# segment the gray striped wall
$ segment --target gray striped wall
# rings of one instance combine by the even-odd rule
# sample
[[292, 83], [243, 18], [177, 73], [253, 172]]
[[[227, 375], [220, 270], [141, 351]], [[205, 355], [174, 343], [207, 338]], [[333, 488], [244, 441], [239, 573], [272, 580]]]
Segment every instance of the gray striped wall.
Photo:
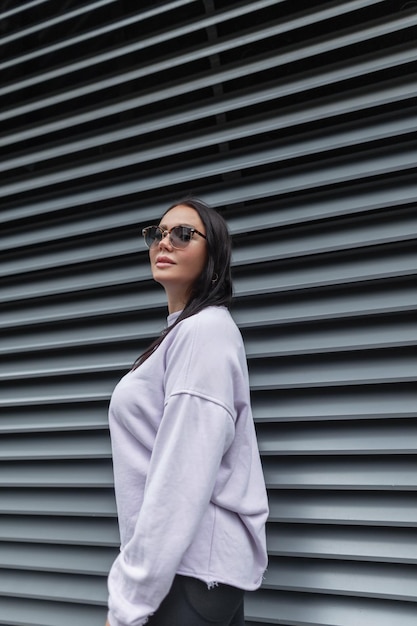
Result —
[[305, 0], [178, 0], [169, 2], [2, 0], [0, 22], [0, 623], [9, 626], [103, 626], [106, 612], [106, 575], [119, 546], [106, 411], [112, 387], [163, 325], [166, 312], [163, 291], [152, 283], [140, 229], [157, 218], [171, 202], [189, 191], [199, 195], [224, 213], [234, 238], [235, 318], [244, 335], [249, 361], [254, 412], [270, 498], [271, 515], [268, 530], [270, 564], [263, 588], [247, 600], [247, 626], [415, 626], [417, 619], [417, 515], [416, 272], [417, 2], [364, 0], [313, 2]]

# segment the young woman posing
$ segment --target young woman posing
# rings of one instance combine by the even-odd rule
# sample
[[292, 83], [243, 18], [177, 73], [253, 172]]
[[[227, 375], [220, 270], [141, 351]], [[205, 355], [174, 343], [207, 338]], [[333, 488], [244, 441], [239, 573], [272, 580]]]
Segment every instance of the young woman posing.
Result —
[[201, 200], [189, 197], [169, 207], [158, 225], [145, 228], [142, 233], [148, 246], [153, 277], [165, 290], [168, 302], [168, 327], [116, 387], [110, 404], [109, 417], [112, 445], [116, 497], [121, 538], [121, 550], [109, 573], [109, 609], [107, 626], [244, 626], [243, 609], [244, 591], [259, 588], [267, 563], [265, 533], [268, 505], [251, 410], [246, 359], [241, 335], [229, 312], [232, 290], [230, 267], [231, 241], [224, 219]]

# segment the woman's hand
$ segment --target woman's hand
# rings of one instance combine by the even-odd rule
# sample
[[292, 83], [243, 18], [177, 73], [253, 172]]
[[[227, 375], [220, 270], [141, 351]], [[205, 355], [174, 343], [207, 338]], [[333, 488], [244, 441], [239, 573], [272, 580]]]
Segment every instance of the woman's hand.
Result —
[[105, 626], [110, 626], [109, 622], [107, 620]]

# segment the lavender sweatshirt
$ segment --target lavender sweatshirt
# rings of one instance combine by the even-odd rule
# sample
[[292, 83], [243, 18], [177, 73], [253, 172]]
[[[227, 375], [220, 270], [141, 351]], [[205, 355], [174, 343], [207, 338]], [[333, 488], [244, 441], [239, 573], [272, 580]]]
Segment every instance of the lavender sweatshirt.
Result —
[[[225, 307], [210, 307], [181, 322], [170, 332], [157, 349], [141, 366], [125, 375], [116, 387], [111, 400], [109, 415], [113, 455], [115, 488], [122, 548], [109, 573], [109, 623], [113, 626], [141, 626], [154, 613], [168, 592], [176, 574], [194, 577], [211, 584], [218, 582], [249, 590], [259, 588], [267, 562], [265, 542], [265, 524], [268, 512], [267, 498], [251, 412], [246, 357], [240, 332]], [[172, 324], [180, 313], [168, 316], [168, 325]]]

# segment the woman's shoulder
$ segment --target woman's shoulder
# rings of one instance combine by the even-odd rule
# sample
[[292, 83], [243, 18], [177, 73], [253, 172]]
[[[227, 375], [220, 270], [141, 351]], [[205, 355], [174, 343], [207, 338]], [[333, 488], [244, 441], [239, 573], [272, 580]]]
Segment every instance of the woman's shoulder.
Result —
[[183, 323], [188, 325], [189, 327], [194, 326], [201, 328], [216, 328], [218, 329], [222, 327], [237, 327], [228, 309], [223, 306], [208, 306], [197, 313], [184, 320]]
[[182, 321], [178, 326], [178, 334], [184, 337], [189, 337], [194, 336], [198, 337], [199, 342], [210, 343], [213, 347], [218, 349], [222, 346], [224, 348], [231, 343], [236, 344], [242, 341], [241, 334], [228, 309], [222, 306], [208, 306], [199, 312]]

